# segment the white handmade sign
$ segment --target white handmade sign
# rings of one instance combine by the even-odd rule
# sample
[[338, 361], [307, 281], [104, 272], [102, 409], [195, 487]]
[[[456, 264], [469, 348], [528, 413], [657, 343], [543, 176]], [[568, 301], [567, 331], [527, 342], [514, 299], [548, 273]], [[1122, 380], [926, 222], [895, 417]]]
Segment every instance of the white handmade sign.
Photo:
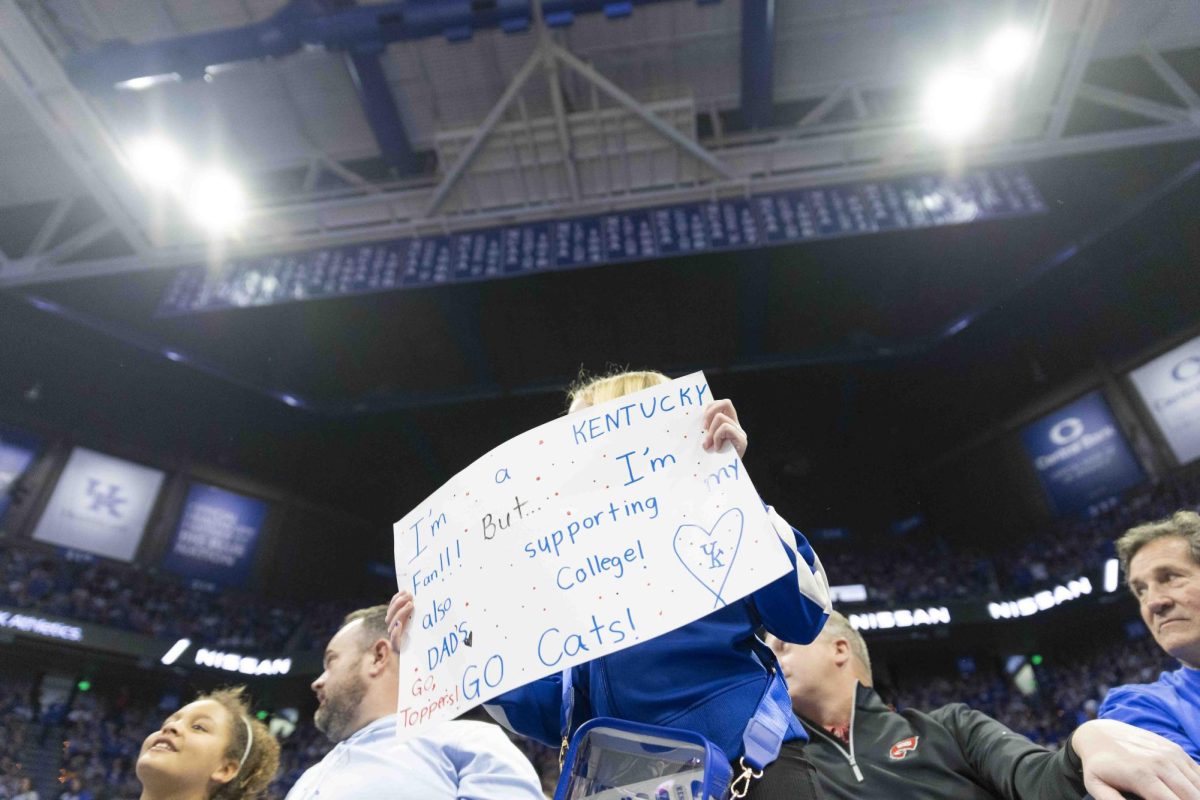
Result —
[[530, 681], [670, 632], [750, 593], [791, 570], [790, 563], [748, 476], [730, 444], [715, 452], [704, 451], [702, 407], [713, 400], [702, 372], [568, 415], [520, 435], [475, 461], [393, 526], [398, 585], [414, 595], [415, 611], [402, 648], [398, 728], [402, 735], [464, 711]]

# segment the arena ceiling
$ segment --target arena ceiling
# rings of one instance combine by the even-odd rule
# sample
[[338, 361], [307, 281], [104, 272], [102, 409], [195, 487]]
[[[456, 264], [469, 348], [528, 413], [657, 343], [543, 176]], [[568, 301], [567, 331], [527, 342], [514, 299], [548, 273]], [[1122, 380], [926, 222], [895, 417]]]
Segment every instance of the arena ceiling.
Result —
[[[102, 446], [132, 448], [153, 457], [223, 464], [382, 520], [396, 517], [482, 451], [562, 410], [557, 392], [578, 370], [622, 363], [679, 371], [705, 367], [719, 390], [744, 399], [752, 430], [779, 426], [757, 440], [764, 464], [832, 486], [927, 463], [982, 435], [1057, 384], [1093, 369], [1098, 360], [1126, 358], [1196, 323], [1200, 133], [1200, 9], [1190, 3], [1086, 0], [1030, 2], [776, 2], [765, 21], [752, 2], [543, 3], [548, 24], [506, 33], [502, 11], [523, 3], [463, 3], [479, 24], [429, 35], [416, 14], [437, 4], [174, 0], [0, 1], [0, 333], [0, 415]], [[751, 188], [789, 189], [998, 164], [1024, 164], [1050, 209], [1044, 215], [475, 283], [161, 319], [154, 312], [177, 267], [211, 260], [739, 194]], [[931, 66], [975, 46], [991, 25], [1012, 17], [1031, 21], [1039, 46], [1019, 89], [978, 139], [949, 149], [920, 129], [914, 99]], [[216, 245], [170, 200], [148, 193], [130, 173], [130, 143], [149, 129], [167, 133], [195, 159], [220, 159], [244, 179], [250, 223]], [[352, 22], [368, 28], [358, 49], [341, 39]], [[753, 47], [769, 52], [768, 67], [741, 54]], [[538, 149], [536, 181], [521, 148]], [[114, 84], [165, 75], [129, 91]], [[205, 64], [209, 52], [239, 56]], [[605, 94], [596, 74], [621, 90]], [[596, 131], [629, 130], [621, 141]]]

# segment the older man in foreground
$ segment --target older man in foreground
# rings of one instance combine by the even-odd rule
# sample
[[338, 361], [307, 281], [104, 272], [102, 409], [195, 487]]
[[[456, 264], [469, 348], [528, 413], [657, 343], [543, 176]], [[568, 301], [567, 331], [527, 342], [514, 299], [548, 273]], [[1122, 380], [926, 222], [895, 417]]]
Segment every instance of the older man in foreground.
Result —
[[1083, 797], [1088, 791], [1097, 800], [1121, 800], [1121, 792], [1131, 792], [1147, 800], [1200, 800], [1200, 769], [1176, 743], [1114, 720], [1093, 720], [1077, 728], [1061, 750], [1054, 752], [1035, 744], [982, 713], [957, 702], [931, 711], [892, 711], [873, 689], [869, 654], [864, 640], [841, 613], [834, 612], [816, 641], [806, 647], [771, 639], [789, 688], [794, 710], [811, 736], [807, 755], [816, 766], [824, 793], [830, 798], [931, 800], [950, 797], [960, 800], [1042, 800]]
[[1194, 761], [1200, 762], [1200, 515], [1192, 511], [1178, 511], [1170, 518], [1132, 528], [1116, 542], [1116, 548], [1129, 588], [1139, 603], [1142, 618], [1160, 647], [1182, 665], [1178, 670], [1163, 673], [1154, 683], [1119, 686], [1110, 691], [1100, 709], [1100, 718], [1118, 720], [1158, 734], [1180, 745]]

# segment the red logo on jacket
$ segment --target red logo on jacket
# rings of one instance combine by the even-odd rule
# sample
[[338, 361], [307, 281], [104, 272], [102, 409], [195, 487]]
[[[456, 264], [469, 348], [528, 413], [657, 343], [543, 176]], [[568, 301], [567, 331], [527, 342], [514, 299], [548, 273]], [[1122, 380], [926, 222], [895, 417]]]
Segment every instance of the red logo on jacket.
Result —
[[890, 747], [890, 758], [893, 760], [901, 760], [905, 758], [912, 752], [916, 750], [919, 740], [918, 735], [900, 740]]

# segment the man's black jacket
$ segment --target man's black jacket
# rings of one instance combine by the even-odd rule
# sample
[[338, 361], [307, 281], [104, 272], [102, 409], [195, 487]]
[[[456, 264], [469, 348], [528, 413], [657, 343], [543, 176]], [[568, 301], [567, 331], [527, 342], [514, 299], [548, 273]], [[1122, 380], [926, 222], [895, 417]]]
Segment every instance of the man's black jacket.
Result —
[[1082, 763], [1069, 742], [1054, 753], [1013, 732], [990, 717], [961, 703], [947, 705], [927, 713], [915, 710], [891, 711], [871, 688], [858, 685], [851, 725], [850, 748], [805, 717], [800, 717], [811, 737], [804, 751], [816, 767], [824, 792], [829, 800], [875, 798], [882, 800], [952, 798], [956, 800], [1045, 800], [1083, 797]]

